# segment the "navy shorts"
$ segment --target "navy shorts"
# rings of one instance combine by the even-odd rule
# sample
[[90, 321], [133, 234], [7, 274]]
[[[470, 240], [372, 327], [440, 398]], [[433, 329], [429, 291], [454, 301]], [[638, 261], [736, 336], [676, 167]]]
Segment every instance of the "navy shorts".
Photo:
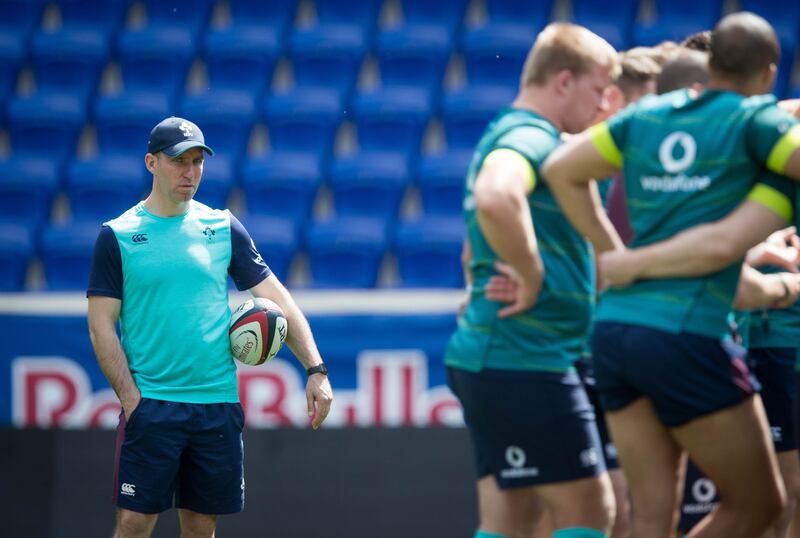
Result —
[[595, 373], [602, 406], [608, 412], [620, 410], [643, 396], [651, 400], [661, 421], [668, 427], [680, 426], [694, 419], [740, 403], [758, 391], [760, 385], [750, 373], [743, 358], [744, 350], [734, 344], [688, 333], [674, 334], [652, 328], [613, 322], [598, 322], [595, 326], [592, 342]]
[[591, 357], [584, 357], [575, 362], [575, 366], [584, 385], [588, 397], [595, 410], [596, 418], [596, 422], [606, 463], [607, 469], [618, 469], [619, 465], [616, 447], [612, 441], [608, 429], [596, 386], [593, 362]]
[[748, 365], [762, 387], [761, 396], [769, 422], [770, 429], [776, 452], [782, 452], [797, 449], [797, 436], [794, 413], [797, 390], [794, 377], [796, 354], [796, 348], [758, 348], [749, 350], [747, 358]]
[[244, 501], [244, 486], [242, 433], [244, 418], [241, 404], [234, 403], [192, 404], [143, 398], [128, 420], [121, 414], [117, 434], [113, 502], [120, 508], [147, 514], [159, 513], [173, 507], [181, 508], [212, 515], [242, 512]]
[[594, 411], [577, 374], [573, 372], [568, 373], [486, 370], [476, 373], [448, 367], [448, 384], [461, 403], [473, 444], [478, 477], [494, 475], [500, 490], [573, 480], [599, 475], [606, 470], [594, 417]]

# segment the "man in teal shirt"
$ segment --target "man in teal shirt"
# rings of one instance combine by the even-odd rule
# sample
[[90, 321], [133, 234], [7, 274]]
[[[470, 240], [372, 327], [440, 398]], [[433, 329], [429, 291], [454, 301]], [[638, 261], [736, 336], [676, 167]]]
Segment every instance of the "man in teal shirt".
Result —
[[[698, 532], [718, 536], [755, 536], [777, 519], [785, 499], [760, 400], [742, 360], [729, 357], [719, 342], [727, 329], [725, 321], [733, 300], [742, 266], [735, 263], [705, 278], [640, 281], [625, 289], [606, 292], [598, 312], [593, 347], [598, 386], [632, 495], [634, 536], [668, 536], [672, 531], [684, 450], [719, 487], [721, 506], [698, 526]], [[764, 165], [775, 172], [800, 178], [800, 143], [795, 120], [777, 108], [773, 97], [746, 97], [768, 92], [774, 76], [779, 50], [774, 32], [767, 22], [753, 14], [741, 13], [725, 17], [713, 31], [708, 90], [698, 96], [684, 89], [644, 100], [553, 153], [542, 170], [570, 221], [602, 251], [624, 248], [588, 189], [593, 177], [604, 177], [624, 167], [627, 200], [634, 235], [633, 247], [662, 240], [692, 226], [722, 218], [747, 197], [787, 217], [785, 200], [780, 201], [775, 189], [766, 184], [752, 188]]]
[[[550, 512], [558, 538], [593, 538], [605, 536], [613, 520], [613, 498], [590, 405], [573, 365], [581, 353], [592, 317], [594, 294], [593, 254], [589, 245], [566, 221], [547, 186], [539, 180], [539, 165], [560, 142], [561, 132], [576, 133], [587, 127], [605, 105], [603, 94], [618, 70], [617, 54], [607, 43], [584, 28], [567, 24], [552, 24], [540, 33], [526, 61], [517, 98], [490, 123], [478, 144], [469, 167], [464, 193], [464, 212], [467, 228], [467, 250], [471, 253], [468, 278], [473, 292], [445, 354], [450, 386], [461, 401], [474, 446], [478, 476], [480, 527], [475, 537], [510, 537], [530, 534], [539, 505]], [[505, 307], [486, 299], [483, 289], [501, 261], [510, 266], [518, 288], [517, 300]]]

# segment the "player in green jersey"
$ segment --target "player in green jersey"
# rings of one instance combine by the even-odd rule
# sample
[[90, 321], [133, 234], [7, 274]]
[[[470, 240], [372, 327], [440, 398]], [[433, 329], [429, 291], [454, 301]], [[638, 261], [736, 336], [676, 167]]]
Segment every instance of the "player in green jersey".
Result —
[[[560, 141], [561, 132], [576, 133], [587, 127], [604, 106], [603, 94], [619, 67], [616, 52], [607, 43], [584, 28], [568, 24], [552, 24], [540, 33], [525, 62], [518, 97], [489, 124], [475, 151], [466, 179], [464, 210], [467, 227], [468, 281], [473, 283], [472, 294], [446, 351], [449, 383], [462, 404], [475, 449], [480, 525], [475, 537], [530, 535], [538, 506], [543, 505], [553, 517], [557, 538], [604, 537], [613, 520], [613, 496], [603, 460], [592, 409], [572, 364], [579, 357], [592, 313], [594, 277], [591, 249], [566, 221], [545, 184], [538, 180], [538, 166]], [[517, 301], [505, 307], [486, 299], [483, 287], [495, 273], [498, 260], [510, 265], [520, 291]]]
[[[741, 266], [734, 264], [704, 278], [639, 281], [624, 290], [611, 290], [603, 296], [593, 343], [599, 389], [632, 494], [635, 536], [661, 537], [672, 533], [684, 451], [717, 484], [721, 495], [721, 506], [695, 529], [698, 536], [755, 536], [767, 528], [781, 512], [785, 498], [760, 401], [741, 360], [727, 356], [719, 341], [726, 330], [725, 319], [734, 297]], [[684, 89], [642, 102], [580, 136], [552, 154], [542, 171], [570, 220], [601, 251], [624, 248], [591, 194], [592, 177], [605, 177], [624, 166], [627, 197], [635, 236], [633, 246], [646, 245], [669, 237], [689, 227], [723, 217], [748, 195], [763, 166], [800, 179], [800, 130], [792, 118], [778, 110], [773, 97], [749, 97], [770, 91], [779, 49], [774, 32], [767, 22], [753, 14], [739, 13], [724, 18], [713, 31], [708, 89], [698, 96]], [[785, 216], [772, 188], [761, 184], [751, 195], [753, 203], [765, 205]]]

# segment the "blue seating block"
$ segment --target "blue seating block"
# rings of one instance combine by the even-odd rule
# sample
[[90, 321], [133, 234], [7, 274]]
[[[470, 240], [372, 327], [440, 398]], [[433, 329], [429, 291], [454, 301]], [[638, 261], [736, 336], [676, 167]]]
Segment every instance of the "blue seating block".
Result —
[[99, 224], [85, 224], [51, 227], [44, 231], [41, 238], [40, 252], [47, 289], [55, 291], [77, 291], [86, 289], [88, 282], [94, 245], [100, 230]]
[[473, 88], [468, 86], [464, 89], [446, 94], [443, 100], [442, 109], [442, 117], [444, 124], [446, 141], [449, 149], [473, 149], [489, 122], [495, 117], [502, 107], [509, 105], [513, 100], [517, 89], [513, 87], [502, 87], [478, 86]]
[[273, 150], [286, 151], [312, 151], [324, 158], [332, 151], [334, 137], [343, 117], [344, 111], [340, 95], [337, 91], [324, 88], [294, 88], [291, 92], [272, 95], [266, 102], [265, 109], [270, 145]]
[[377, 38], [376, 52], [382, 86], [413, 86], [427, 89], [432, 95], [439, 91], [452, 47], [452, 38], [437, 28], [409, 26], [402, 26], [380, 32]]
[[[218, 153], [212, 156], [205, 155], [204, 168], [201, 183], [195, 196], [196, 200], [210, 207], [217, 209], [223, 209], [228, 207], [227, 203], [232, 189], [236, 182], [235, 167], [235, 162], [229, 155]], [[206, 135], [206, 139], [209, 145], [216, 151], [215, 143]]]
[[608, 41], [615, 49], [620, 50], [627, 48], [630, 42], [634, 23], [639, 5], [639, 0], [615, 0], [612, 5], [594, 0], [572, 0], [573, 18], [575, 23], [585, 26]]
[[121, 27], [125, 19], [132, 0], [104, 0], [99, 2], [95, 0], [58, 0], [62, 30], [76, 30], [96, 32], [107, 38]]
[[4, 161], [0, 161], [0, 221], [19, 224], [34, 230], [38, 229], [49, 220], [50, 212], [53, 200], [60, 186], [59, 165], [51, 159], [42, 158], [40, 154], [26, 157], [13, 157]]
[[462, 212], [464, 185], [469, 163], [472, 157], [472, 150], [460, 150], [422, 157], [417, 173], [417, 186], [419, 190], [423, 209], [425, 215], [460, 216]]
[[173, 113], [168, 96], [159, 93], [127, 92], [119, 95], [102, 97], [97, 101], [95, 109], [95, 123], [98, 146], [101, 154], [115, 153], [120, 154], [131, 154], [141, 157], [146, 151], [150, 132], [155, 125]]
[[0, 243], [0, 292], [18, 292], [24, 290], [27, 272], [35, 251], [35, 245], [33, 237], [33, 230], [21, 224], [5, 223], [0, 223], [0, 235], [3, 239]]
[[143, 28], [127, 30], [122, 33], [117, 44], [117, 54], [124, 91], [146, 91], [163, 93], [172, 98], [183, 88], [190, 65], [196, 54], [197, 42], [190, 29], [184, 28], [169, 28], [147, 26]]
[[16, 154], [46, 155], [57, 162], [74, 151], [78, 137], [86, 118], [86, 111], [84, 101], [74, 95], [39, 92], [30, 96], [16, 98], [11, 101], [8, 111], [8, 120], [12, 150]]
[[247, 152], [251, 132], [258, 116], [255, 97], [251, 93], [237, 90], [220, 90], [188, 95], [179, 101], [178, 115], [189, 119], [200, 127], [208, 144], [218, 154], [226, 155], [236, 162]]
[[206, 36], [204, 48], [209, 85], [211, 89], [248, 91], [256, 98], [260, 97], [271, 82], [273, 72], [282, 49], [278, 33], [271, 29], [252, 26], [233, 26], [225, 29], [209, 32]]
[[274, 152], [262, 158], [249, 160], [245, 163], [242, 173], [242, 185], [249, 214], [253, 214], [284, 217], [298, 222], [306, 219], [310, 216], [313, 204], [322, 180], [322, 174], [318, 154], [312, 153], [284, 152]]
[[634, 44], [649, 46], [654, 45], [666, 40], [681, 41], [690, 35], [697, 32], [712, 29], [722, 14], [722, 8], [723, 0], [710, 0], [699, 2], [692, 0], [655, 0], [656, 16], [654, 21], [634, 25], [633, 36]]
[[107, 39], [102, 34], [88, 30], [62, 30], [54, 33], [39, 33], [34, 38], [32, 54], [33, 67], [38, 91], [72, 93], [84, 100], [93, 94], [98, 84], [101, 72], [109, 56], [110, 49]]
[[515, 89], [518, 85], [521, 73], [526, 57], [535, 37], [535, 33], [531, 33], [529, 29], [519, 26], [490, 25], [474, 29], [465, 34], [463, 48], [466, 74], [470, 85], [500, 85]]
[[241, 221], [253, 240], [262, 257], [271, 270], [284, 283], [288, 277], [291, 264], [299, 247], [299, 239], [297, 222], [292, 219], [257, 215], [249, 215]]
[[437, 288], [460, 288], [464, 286], [461, 256], [464, 234], [464, 223], [462, 217], [434, 218], [429, 217], [414, 221], [401, 223], [397, 231], [395, 241], [395, 250], [402, 287]]
[[389, 87], [366, 93], [359, 94], [356, 98], [353, 106], [355, 113], [359, 144], [362, 151], [398, 151], [412, 157], [419, 151], [420, 144], [432, 110], [430, 93], [423, 89], [400, 87]]
[[330, 182], [336, 214], [340, 216], [365, 216], [390, 222], [396, 218], [406, 188], [410, 182], [407, 156], [397, 152], [377, 152], [362, 152], [336, 160], [331, 167]]
[[69, 166], [66, 176], [65, 190], [69, 198], [73, 221], [98, 225], [119, 215], [140, 201], [145, 193], [149, 184], [142, 156], [125, 156], [101, 155], [93, 160], [76, 160]]

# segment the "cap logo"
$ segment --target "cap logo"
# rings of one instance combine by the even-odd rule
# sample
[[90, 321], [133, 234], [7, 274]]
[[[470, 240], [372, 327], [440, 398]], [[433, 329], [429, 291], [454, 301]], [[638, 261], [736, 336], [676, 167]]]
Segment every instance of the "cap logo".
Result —
[[193, 131], [192, 127], [189, 123], [184, 121], [179, 126], [179, 128], [183, 133], [186, 138], [192, 137], [193, 135]]

